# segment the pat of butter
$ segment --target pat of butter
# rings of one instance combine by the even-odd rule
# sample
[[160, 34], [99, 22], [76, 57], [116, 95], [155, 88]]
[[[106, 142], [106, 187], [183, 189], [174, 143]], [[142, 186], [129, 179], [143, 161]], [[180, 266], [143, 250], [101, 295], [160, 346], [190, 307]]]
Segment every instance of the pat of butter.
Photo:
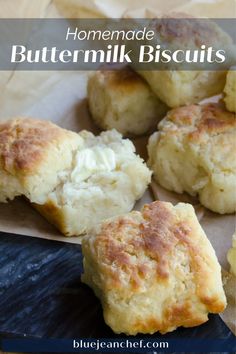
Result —
[[83, 181], [91, 177], [94, 173], [106, 171], [113, 171], [116, 167], [116, 157], [114, 152], [111, 148], [98, 146], [95, 146], [90, 148], [86, 148], [78, 152], [76, 156], [76, 166], [72, 172], [71, 177], [72, 182], [78, 183]]

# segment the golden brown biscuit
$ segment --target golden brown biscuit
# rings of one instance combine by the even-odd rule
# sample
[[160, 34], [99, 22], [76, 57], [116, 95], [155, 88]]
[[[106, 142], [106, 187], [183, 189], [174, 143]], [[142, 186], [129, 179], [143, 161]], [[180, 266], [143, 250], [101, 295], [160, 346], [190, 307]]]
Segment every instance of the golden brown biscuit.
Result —
[[84, 273], [81, 280], [91, 287], [102, 303], [105, 322], [111, 327], [114, 332], [132, 335], [139, 333], [153, 333], [157, 331], [164, 333], [172, 331], [180, 326], [189, 327], [200, 325], [208, 320], [208, 313], [218, 313], [224, 310], [226, 303], [221, 277], [221, 269], [213, 249], [198, 221], [193, 208], [190, 204], [179, 203], [175, 207], [170, 203], [156, 201], [144, 207], [140, 213], [136, 211], [106, 221], [83, 239], [82, 248], [84, 259]]
[[[203, 99], [221, 93], [224, 87], [226, 79], [226, 72], [222, 71], [206, 70], [199, 70], [192, 64], [193, 70], [179, 70], [175, 70], [171, 67], [167, 70], [158, 70], [158, 64], [155, 71], [151, 70], [147, 71], [139, 71], [139, 74], [144, 77], [149, 84], [154, 93], [164, 102], [170, 107], [176, 107], [200, 102]], [[231, 48], [233, 43], [231, 37], [225, 32], [214, 22], [210, 20], [192, 18], [183, 14], [175, 14], [171, 17], [162, 18], [150, 21], [148, 29], [153, 30], [156, 35], [155, 41], [163, 48], [167, 48], [172, 51], [189, 49], [201, 51], [201, 45], [206, 45], [204, 47], [223, 48], [233, 55], [233, 49]], [[181, 17], [176, 19], [173, 17]]]
[[33, 202], [39, 202], [43, 200], [45, 196], [58, 182], [58, 173], [71, 165], [73, 151], [77, 150], [81, 144], [82, 140], [79, 135], [73, 132], [63, 129], [48, 121], [42, 121], [35, 119], [19, 117], [0, 124], [0, 201], [3, 202], [10, 200], [19, 195], [24, 195]]
[[220, 214], [233, 213], [236, 209], [236, 200], [235, 196], [236, 184], [236, 162], [235, 158], [236, 154], [236, 124], [235, 115], [225, 110], [216, 104], [208, 104], [204, 105], [194, 105], [178, 108], [171, 110], [158, 126], [159, 130], [150, 137], [148, 147], [149, 159], [148, 164], [154, 172], [154, 177], [159, 184], [167, 189], [179, 193], [186, 192], [193, 196], [198, 196], [202, 205]]
[[137, 74], [129, 68], [126, 67], [121, 69], [112, 71], [105, 70], [97, 71], [89, 77], [88, 86], [88, 95], [89, 109], [96, 124], [103, 129], [107, 130], [114, 128], [124, 135], [138, 135], [143, 134], [154, 128], [161, 118], [163, 118], [167, 110], [167, 106], [159, 100], [151, 90], [146, 82]]

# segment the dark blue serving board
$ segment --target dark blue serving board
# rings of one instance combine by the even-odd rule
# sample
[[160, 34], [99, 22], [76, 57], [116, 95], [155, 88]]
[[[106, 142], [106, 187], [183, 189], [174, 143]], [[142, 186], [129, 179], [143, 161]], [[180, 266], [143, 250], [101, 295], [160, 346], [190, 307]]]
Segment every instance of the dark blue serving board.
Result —
[[[0, 233], [0, 338], [10, 337], [61, 338], [77, 338], [81, 337], [106, 338], [118, 337], [104, 324], [100, 303], [91, 290], [79, 281], [82, 270], [82, 260], [81, 247], [77, 245], [16, 235]], [[166, 335], [154, 334], [155, 338], [165, 339], [170, 338], [221, 338], [228, 339], [234, 337], [218, 315], [211, 315], [208, 322], [198, 327], [185, 329], [181, 328]]]

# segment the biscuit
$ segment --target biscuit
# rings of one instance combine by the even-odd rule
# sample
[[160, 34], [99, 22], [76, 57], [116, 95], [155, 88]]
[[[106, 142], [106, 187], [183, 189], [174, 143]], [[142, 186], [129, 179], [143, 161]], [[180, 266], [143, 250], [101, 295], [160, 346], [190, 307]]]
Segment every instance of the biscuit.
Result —
[[83, 131], [78, 134], [61, 128], [47, 121], [23, 118], [14, 118], [16, 119], [0, 124], [0, 201], [5, 202], [23, 194], [32, 203], [34, 207], [62, 232], [67, 236], [79, 235], [85, 233], [90, 226], [95, 224], [106, 218], [124, 213], [131, 210], [136, 200], [140, 198], [145, 191], [151, 179], [151, 172], [141, 158], [135, 154], [135, 148], [130, 140], [124, 138], [115, 130], [102, 133], [96, 137], [91, 132]]
[[230, 265], [230, 272], [236, 276], [236, 231], [232, 237], [232, 248], [230, 248], [227, 254], [227, 259]]
[[84, 257], [84, 273], [81, 280], [93, 289], [97, 297], [101, 300], [105, 322], [117, 333], [124, 333], [128, 335], [135, 335], [139, 333], [153, 333], [157, 331], [164, 333], [175, 330], [178, 326], [191, 327], [199, 325], [208, 320], [208, 313], [218, 313], [224, 310], [226, 303], [221, 277], [221, 269], [213, 249], [198, 221], [193, 208], [190, 204], [179, 203], [175, 207], [170, 203], [157, 201], [143, 207], [141, 212], [134, 211], [128, 214], [105, 221], [82, 240], [82, 250]]
[[198, 196], [201, 204], [213, 211], [221, 214], [232, 213], [236, 210], [236, 200], [235, 196], [236, 184], [236, 162], [235, 158], [236, 154], [236, 125], [235, 114], [228, 112], [216, 104], [208, 104], [204, 105], [193, 105], [177, 108], [169, 111], [167, 115], [159, 124], [159, 131], [155, 133], [150, 137], [148, 145], [148, 151], [149, 157], [148, 164], [154, 172], [154, 178], [160, 185], [169, 190], [179, 193], [186, 192], [193, 196]]
[[225, 104], [227, 109], [232, 112], [236, 112], [236, 72], [234, 67], [234, 71], [233, 68], [227, 73], [226, 84], [224, 90], [224, 95], [225, 93], [224, 100]]
[[[226, 71], [203, 70], [199, 70], [196, 66], [195, 70], [174, 70], [172, 66], [167, 70], [158, 70], [158, 65], [156, 65], [156, 70], [142, 71], [138, 72], [148, 83], [155, 94], [171, 108], [200, 102], [203, 99], [221, 93], [224, 87], [226, 79]], [[163, 48], [167, 48], [172, 51], [179, 49], [194, 49], [201, 50], [201, 45], [205, 45], [206, 47], [225, 48], [231, 53], [232, 40], [230, 36], [220, 28], [217, 24], [212, 21], [204, 19], [188, 18], [183, 19], [165, 18], [150, 21], [148, 29], [153, 30], [156, 35], [155, 41]]]
[[114, 128], [124, 135], [141, 135], [153, 129], [159, 121], [163, 117], [167, 111], [167, 106], [159, 100], [151, 90], [146, 82], [136, 73], [127, 67], [118, 70], [110, 71], [106, 70], [98, 71], [91, 75], [88, 82], [88, 101], [91, 114], [96, 124], [101, 128], [106, 130]]
[[222, 92], [225, 84], [226, 74], [224, 71], [189, 71], [143, 71], [140, 73], [147, 81], [152, 89], [160, 99], [170, 107], [177, 107], [197, 103], [205, 98], [213, 96]]
[[0, 202], [4, 202], [11, 200], [20, 195], [24, 195], [33, 202], [41, 202], [47, 194], [58, 182], [58, 175], [60, 171], [68, 168], [71, 164], [73, 151], [77, 150], [81, 144], [82, 140], [79, 135], [70, 131], [63, 129], [48, 121], [42, 121], [35, 119], [18, 117], [0, 124]]
[[83, 146], [74, 153], [71, 167], [65, 171], [60, 173], [59, 182], [57, 186], [50, 192], [42, 203], [35, 205], [36, 209], [58, 228], [66, 236], [80, 235], [86, 233], [90, 227], [100, 222], [104, 219], [130, 211], [133, 207], [136, 200], [142, 196], [150, 182], [151, 176], [151, 172], [141, 158], [135, 154], [135, 148], [131, 141], [123, 138], [117, 131], [113, 130], [112, 131], [102, 132], [100, 136], [95, 137], [92, 133], [83, 130], [79, 135], [83, 142]]

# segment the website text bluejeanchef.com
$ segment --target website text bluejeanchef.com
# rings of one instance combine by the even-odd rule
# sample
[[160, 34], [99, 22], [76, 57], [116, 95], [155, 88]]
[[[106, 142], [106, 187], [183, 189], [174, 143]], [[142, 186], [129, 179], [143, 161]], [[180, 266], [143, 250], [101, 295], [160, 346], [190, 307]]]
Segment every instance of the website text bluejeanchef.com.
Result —
[[92, 340], [88, 341], [88, 340], [79, 339], [81, 340], [73, 340], [73, 349], [92, 349], [98, 351], [102, 349], [112, 349], [110, 350], [119, 349], [148, 349], [152, 350], [159, 349], [166, 349], [170, 346], [169, 345], [167, 341], [149, 341], [141, 339], [137, 340], [132, 340], [126, 339], [117, 341], [115, 340], [109, 341], [100, 339]]

